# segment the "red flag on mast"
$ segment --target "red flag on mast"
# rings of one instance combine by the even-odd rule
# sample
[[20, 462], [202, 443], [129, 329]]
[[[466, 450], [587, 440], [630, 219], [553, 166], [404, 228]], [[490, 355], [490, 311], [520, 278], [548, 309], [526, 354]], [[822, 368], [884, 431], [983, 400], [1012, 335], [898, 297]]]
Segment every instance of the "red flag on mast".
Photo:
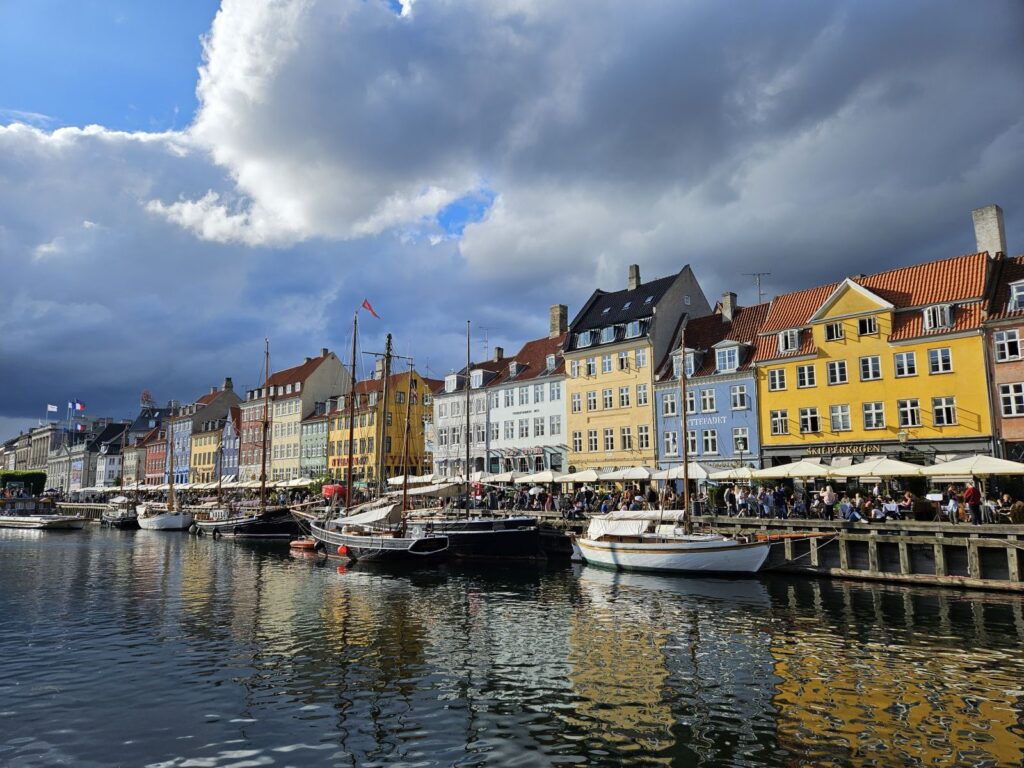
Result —
[[379, 315], [375, 311], [370, 303], [368, 299], [364, 299], [361, 306], [370, 312], [375, 318], [380, 319]]

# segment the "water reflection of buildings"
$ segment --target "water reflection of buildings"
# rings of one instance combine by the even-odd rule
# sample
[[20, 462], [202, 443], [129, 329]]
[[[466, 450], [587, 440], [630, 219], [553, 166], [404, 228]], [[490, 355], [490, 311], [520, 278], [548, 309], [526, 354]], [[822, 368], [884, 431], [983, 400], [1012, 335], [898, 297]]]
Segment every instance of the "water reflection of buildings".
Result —
[[817, 766], [880, 765], [981, 765], [1016, 766], [1024, 764], [1024, 733], [1021, 729], [1024, 669], [1019, 650], [1024, 635], [1023, 600], [1010, 598], [905, 589], [811, 582], [790, 587], [791, 607], [818, 606], [817, 618], [774, 634], [771, 645], [778, 682], [775, 698], [779, 745]]
[[585, 600], [576, 601], [569, 637], [570, 678], [579, 701], [576, 713], [565, 720], [598, 742], [590, 746], [595, 755], [611, 750], [616, 756], [664, 764], [727, 764], [743, 756], [749, 757], [761, 751], [768, 722], [765, 687], [756, 685], [771, 677], [767, 635], [758, 628], [757, 613], [769, 611], [768, 593], [759, 581], [746, 580], [691, 579], [608, 572], [588, 567], [582, 570], [581, 582]]

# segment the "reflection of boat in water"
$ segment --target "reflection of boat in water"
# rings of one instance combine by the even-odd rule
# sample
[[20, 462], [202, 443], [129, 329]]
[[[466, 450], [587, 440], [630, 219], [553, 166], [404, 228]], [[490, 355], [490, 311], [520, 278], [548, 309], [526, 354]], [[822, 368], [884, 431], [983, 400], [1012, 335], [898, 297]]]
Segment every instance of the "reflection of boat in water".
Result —
[[584, 566], [580, 573], [581, 585], [605, 593], [620, 589], [669, 593], [680, 597], [719, 601], [736, 607], [769, 608], [771, 604], [769, 591], [759, 579], [698, 576], [685, 579], [653, 573], [627, 572]]
[[748, 574], [757, 572], [767, 559], [771, 544], [766, 541], [749, 541], [720, 534], [688, 534], [682, 531], [681, 512], [635, 511], [617, 511], [591, 519], [587, 533], [574, 541], [581, 557], [590, 564], [624, 570], [689, 573], [719, 573]]
[[54, 514], [52, 503], [32, 497], [0, 500], [0, 527], [8, 528], [46, 530], [78, 530], [84, 527], [85, 519], [80, 516]]

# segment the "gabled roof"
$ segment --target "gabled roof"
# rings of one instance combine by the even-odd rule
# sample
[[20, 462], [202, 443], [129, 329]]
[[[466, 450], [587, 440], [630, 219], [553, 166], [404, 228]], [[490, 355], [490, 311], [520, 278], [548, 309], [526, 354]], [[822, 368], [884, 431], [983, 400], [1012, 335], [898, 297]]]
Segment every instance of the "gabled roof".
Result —
[[[506, 359], [505, 366], [487, 386], [498, 386], [512, 382], [523, 382], [545, 375], [558, 375], [564, 373], [565, 369], [564, 359], [560, 351], [568, 334], [563, 333], [556, 337], [545, 337], [526, 342], [515, 356]], [[547, 369], [546, 363], [548, 355], [555, 355], [555, 366], [552, 370]], [[510, 372], [510, 365], [513, 361], [517, 364], [517, 373], [513, 376]]]
[[272, 373], [267, 382], [267, 386], [274, 387], [297, 383], [305, 383], [306, 379], [316, 371], [322, 363], [326, 361], [332, 354], [326, 350], [321, 356], [310, 358], [299, 365]]
[[1018, 310], [1009, 310], [1010, 286], [1015, 283], [1024, 282], [1024, 254], [1011, 258], [997, 260], [997, 269], [993, 282], [993, 288], [988, 305], [987, 320], [999, 320], [1017, 317], [1024, 319], [1024, 309]]
[[[707, 352], [723, 342], [733, 342], [746, 345], [753, 345], [757, 339], [757, 335], [769, 311], [770, 302], [757, 305], [736, 308], [731, 322], [724, 321], [720, 311], [698, 318], [691, 318], [686, 326], [684, 339], [687, 349]], [[693, 377], [707, 376], [715, 373], [716, 363], [715, 354], [707, 354], [701, 362], [700, 368], [694, 372]], [[671, 374], [671, 355], [659, 366], [658, 379]], [[748, 354], [742, 357], [738, 370], [750, 368], [753, 356]], [[678, 342], [673, 349], [673, 354], [678, 354], [679, 348]]]
[[644, 283], [640, 283], [637, 288], [610, 292], [596, 290], [582, 315], [574, 319], [571, 330], [575, 332], [628, 322], [650, 316], [652, 309], [660, 300], [678, 278], [678, 273]]
[[[854, 276], [848, 279], [893, 305], [896, 310], [939, 304], [979, 300], [984, 294], [988, 255], [982, 252], [914, 265], [866, 276]], [[763, 334], [804, 327], [840, 284], [832, 283], [782, 295], [773, 300], [771, 309], [762, 329]]]
[[893, 304], [872, 291], [862, 286], [851, 278], [845, 278], [832, 293], [812, 315], [807, 322], [814, 322], [823, 318], [831, 307], [848, 291], [854, 292], [870, 300], [880, 309], [894, 309]]

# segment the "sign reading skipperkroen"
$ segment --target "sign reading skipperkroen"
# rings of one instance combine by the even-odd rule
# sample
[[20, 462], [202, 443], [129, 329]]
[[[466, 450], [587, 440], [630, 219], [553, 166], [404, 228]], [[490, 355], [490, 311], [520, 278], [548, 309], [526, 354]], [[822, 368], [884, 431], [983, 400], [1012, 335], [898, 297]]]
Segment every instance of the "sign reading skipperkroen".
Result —
[[809, 455], [874, 454], [882, 452], [879, 444], [840, 444], [836, 445], [813, 446], [805, 448], [805, 453]]

